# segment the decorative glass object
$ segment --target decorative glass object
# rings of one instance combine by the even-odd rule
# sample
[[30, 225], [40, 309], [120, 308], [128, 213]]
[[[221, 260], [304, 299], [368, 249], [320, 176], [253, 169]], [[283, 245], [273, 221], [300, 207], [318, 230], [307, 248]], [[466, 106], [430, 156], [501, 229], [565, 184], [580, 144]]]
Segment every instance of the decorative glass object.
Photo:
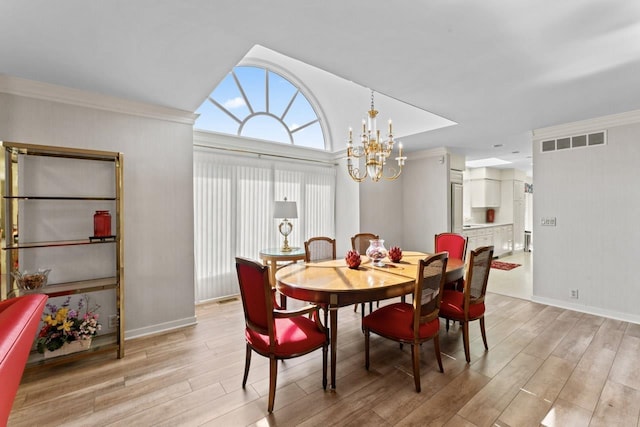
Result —
[[94, 237], [111, 237], [111, 216], [108, 210], [97, 210], [94, 215]]
[[373, 261], [373, 265], [380, 267], [386, 266], [382, 260], [387, 256], [387, 251], [384, 245], [384, 239], [372, 239], [369, 246], [366, 251], [366, 255]]
[[26, 270], [22, 272], [16, 270], [11, 273], [15, 280], [19, 288], [25, 290], [29, 290], [38, 289], [46, 286], [48, 279], [48, 275], [51, 269], [41, 269], [43, 268], [37, 270], [37, 272], [30, 272]]

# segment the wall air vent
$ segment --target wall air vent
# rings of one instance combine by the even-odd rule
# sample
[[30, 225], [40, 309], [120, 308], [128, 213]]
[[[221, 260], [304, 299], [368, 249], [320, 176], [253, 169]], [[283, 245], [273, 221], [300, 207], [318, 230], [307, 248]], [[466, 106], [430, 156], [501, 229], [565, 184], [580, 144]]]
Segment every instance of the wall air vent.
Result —
[[606, 131], [600, 131], [600, 132], [564, 137], [556, 139], [542, 141], [541, 146], [541, 152], [550, 152], [571, 149], [595, 146], [606, 145]]

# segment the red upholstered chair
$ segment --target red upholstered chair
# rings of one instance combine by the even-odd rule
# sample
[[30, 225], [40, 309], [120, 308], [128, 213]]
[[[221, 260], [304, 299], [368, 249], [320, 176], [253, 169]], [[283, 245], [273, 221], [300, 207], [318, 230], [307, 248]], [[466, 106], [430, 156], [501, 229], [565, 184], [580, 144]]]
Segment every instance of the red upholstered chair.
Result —
[[440, 252], [445, 251], [449, 252], [449, 257], [465, 260], [467, 244], [467, 237], [454, 233], [441, 233], [435, 235], [434, 252]]
[[[303, 355], [322, 347], [323, 354], [323, 386], [326, 390], [327, 380], [327, 353], [329, 338], [326, 330], [320, 323], [317, 306], [311, 305], [295, 310], [283, 310], [275, 309], [272, 294], [272, 288], [269, 281], [268, 267], [248, 259], [236, 257], [236, 267], [245, 318], [246, 358], [242, 386], [245, 387], [249, 371], [252, 350], [261, 355], [270, 358], [270, 373], [268, 407], [269, 412], [273, 411], [275, 397], [277, 370], [277, 361]], [[313, 313], [313, 319], [306, 317], [308, 313]]]
[[443, 252], [428, 257], [420, 262], [414, 287], [412, 304], [401, 302], [385, 306], [364, 317], [363, 322], [365, 337], [365, 367], [369, 369], [370, 332], [395, 341], [412, 345], [413, 373], [416, 391], [421, 392], [420, 377], [420, 344], [433, 338], [436, 358], [441, 372], [443, 371], [439, 342], [439, 329], [440, 325], [438, 316], [442, 294], [444, 289], [444, 282], [448, 257], [447, 253]]
[[328, 260], [336, 260], [336, 240], [328, 237], [313, 237], [304, 242], [305, 248], [305, 262], [310, 262]]
[[[434, 251], [436, 253], [445, 251], [449, 253], [449, 257], [465, 260], [467, 248], [467, 237], [454, 233], [441, 233], [435, 235], [434, 244]], [[463, 280], [458, 280], [460, 281], [445, 284], [446, 289], [456, 289], [460, 291], [462, 290], [462, 286]]]
[[470, 363], [469, 335], [468, 325], [470, 321], [479, 320], [481, 332], [485, 348], [488, 351], [484, 319], [485, 307], [484, 303], [490, 267], [493, 256], [493, 246], [484, 246], [471, 251], [467, 273], [462, 292], [455, 290], [445, 290], [443, 294], [439, 316], [446, 319], [446, 329], [449, 330], [449, 320], [459, 321], [462, 328], [465, 355], [467, 363]]

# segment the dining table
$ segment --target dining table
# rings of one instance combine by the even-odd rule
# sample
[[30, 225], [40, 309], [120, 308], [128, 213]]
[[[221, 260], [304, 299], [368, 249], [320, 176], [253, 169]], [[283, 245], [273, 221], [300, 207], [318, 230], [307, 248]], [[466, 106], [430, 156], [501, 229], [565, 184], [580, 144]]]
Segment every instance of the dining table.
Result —
[[[277, 290], [282, 294], [295, 299], [320, 305], [329, 313], [329, 324], [331, 359], [331, 388], [336, 389], [337, 335], [338, 309], [344, 306], [404, 296], [413, 292], [419, 261], [430, 255], [426, 253], [420, 252], [403, 251], [402, 259], [398, 262], [384, 261], [384, 266], [376, 266], [367, 256], [362, 256], [360, 266], [356, 268], [349, 268], [344, 259], [340, 259], [292, 264], [278, 270], [275, 277]], [[448, 258], [445, 282], [453, 282], [464, 277], [465, 264], [462, 259]]]

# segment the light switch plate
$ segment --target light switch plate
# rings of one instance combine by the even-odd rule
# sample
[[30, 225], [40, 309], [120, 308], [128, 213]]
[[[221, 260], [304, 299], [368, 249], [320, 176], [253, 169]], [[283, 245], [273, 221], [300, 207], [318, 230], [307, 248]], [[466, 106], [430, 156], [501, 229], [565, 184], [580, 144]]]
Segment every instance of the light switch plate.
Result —
[[541, 225], [544, 226], [556, 226], [556, 217], [542, 217], [541, 220]]

